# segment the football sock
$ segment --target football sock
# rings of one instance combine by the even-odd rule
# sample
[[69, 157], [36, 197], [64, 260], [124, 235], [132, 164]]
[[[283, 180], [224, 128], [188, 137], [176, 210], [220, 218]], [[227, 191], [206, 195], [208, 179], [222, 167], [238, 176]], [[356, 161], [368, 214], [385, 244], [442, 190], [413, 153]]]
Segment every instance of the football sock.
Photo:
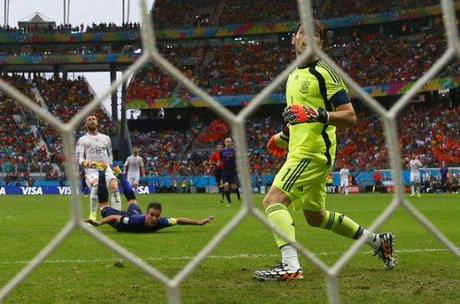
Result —
[[237, 194], [238, 201], [241, 201], [240, 192], [238, 188], [236, 188], [235, 190], [236, 196]]
[[115, 209], [120, 211], [121, 209], [121, 199], [119, 191], [118, 190], [112, 193], [111, 194], [111, 207]]
[[416, 186], [412, 185], [411, 186], [411, 194], [414, 195], [415, 194], [415, 190], [414, 187]]
[[123, 188], [123, 192], [125, 196], [128, 201], [131, 200], [136, 199], [135, 194], [135, 193], [132, 187], [129, 183], [126, 178], [123, 174], [120, 174], [118, 177], [120, 181]]
[[292, 271], [296, 271], [299, 270], [300, 266], [297, 251], [292, 245], [288, 244], [280, 248], [282, 249], [281, 250], [282, 258], [282, 263], [286, 264], [288, 265], [288, 269]]
[[347, 216], [337, 212], [325, 210], [326, 214], [323, 221], [319, 227], [321, 228], [330, 230], [340, 235], [353, 239], [357, 239], [363, 234], [364, 228], [359, 225]]
[[230, 190], [226, 190], [228, 191], [225, 191], [225, 196], [227, 200], [228, 204], [229, 204], [233, 203], [231, 201], [230, 194]]
[[95, 220], [96, 220], [97, 216], [98, 204], [98, 188], [100, 187], [94, 186], [92, 188], [91, 186], [90, 197], [90, 213], [89, 218]]
[[222, 187], [219, 187], [219, 191], [221, 195], [222, 201], [224, 198], [224, 191]]
[[[290, 241], [295, 242], [295, 227], [294, 222], [291, 215], [286, 206], [280, 203], [276, 203], [266, 208], [265, 213], [267, 216], [269, 221], [288, 237]], [[274, 233], [273, 234], [278, 247], [280, 248], [285, 245], [290, 244], [289, 243]]]
[[101, 171], [99, 171], [99, 177], [98, 181], [97, 194], [99, 203], [104, 203], [108, 202], [108, 193], [105, 176], [105, 172]]
[[380, 238], [378, 234], [372, 233], [366, 229], [363, 229], [363, 236], [366, 240], [366, 243], [370, 246], [375, 250], [376, 250], [380, 247], [381, 243], [381, 242]]

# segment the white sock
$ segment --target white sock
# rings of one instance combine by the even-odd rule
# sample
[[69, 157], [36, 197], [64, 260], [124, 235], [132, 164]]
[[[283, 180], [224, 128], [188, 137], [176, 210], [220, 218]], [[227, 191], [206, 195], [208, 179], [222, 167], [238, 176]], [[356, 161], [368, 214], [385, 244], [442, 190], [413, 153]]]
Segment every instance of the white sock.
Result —
[[345, 195], [348, 195], [348, 187], [345, 187]]
[[300, 267], [300, 266], [296, 249], [291, 245], [286, 245], [281, 248], [282, 259], [282, 263], [287, 264], [290, 271], [297, 271]]
[[379, 248], [381, 244], [381, 241], [379, 236], [377, 235], [379, 234], [372, 233], [369, 231], [365, 229], [363, 231], [363, 236], [366, 240], [366, 243], [370, 246], [375, 250]]
[[414, 187], [415, 189], [414, 185], [411, 185], [411, 194], [414, 195], [415, 194], [415, 190]]
[[91, 219], [95, 219], [97, 218], [98, 200], [98, 196], [97, 192], [98, 190], [97, 186], [93, 186], [91, 189], [90, 196], [90, 217]]
[[112, 193], [111, 194], [111, 207], [117, 210], [121, 211], [121, 200], [119, 191], [117, 191]]

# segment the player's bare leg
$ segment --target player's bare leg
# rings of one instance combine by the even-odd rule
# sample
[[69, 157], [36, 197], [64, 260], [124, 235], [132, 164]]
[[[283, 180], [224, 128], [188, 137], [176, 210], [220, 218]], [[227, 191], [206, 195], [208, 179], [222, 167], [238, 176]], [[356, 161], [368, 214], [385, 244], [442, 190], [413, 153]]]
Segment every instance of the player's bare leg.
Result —
[[232, 184], [231, 187], [232, 191], [236, 193], [238, 201], [241, 201], [241, 198], [239, 190], [237, 185], [236, 184]]
[[221, 197], [220, 202], [223, 203], [224, 203], [224, 197], [225, 193], [224, 188], [224, 183], [223, 185], [222, 181], [220, 181], [218, 186], [219, 192], [221, 195]]
[[227, 207], [231, 206], [232, 201], [231, 203], [230, 191], [230, 187], [229, 183], [225, 183], [224, 186], [224, 193], [227, 200]]

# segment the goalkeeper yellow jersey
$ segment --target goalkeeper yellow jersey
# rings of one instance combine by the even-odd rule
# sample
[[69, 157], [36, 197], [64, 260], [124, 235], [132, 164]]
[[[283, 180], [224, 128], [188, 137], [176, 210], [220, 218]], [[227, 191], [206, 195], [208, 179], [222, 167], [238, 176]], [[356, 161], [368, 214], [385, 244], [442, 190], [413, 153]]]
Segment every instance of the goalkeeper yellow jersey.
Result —
[[[334, 102], [336, 95], [345, 95], [348, 101], [348, 89], [340, 76], [322, 61], [314, 61], [304, 67], [295, 69], [289, 76], [286, 86], [286, 96], [287, 106], [296, 105], [304, 105], [312, 108], [316, 110], [320, 107], [329, 112], [334, 111], [335, 107], [344, 102]], [[336, 127], [331, 125], [327, 125], [320, 123], [302, 123], [295, 125], [290, 125], [289, 128], [290, 133], [288, 158], [308, 158], [330, 165], [334, 163], [336, 151]]]

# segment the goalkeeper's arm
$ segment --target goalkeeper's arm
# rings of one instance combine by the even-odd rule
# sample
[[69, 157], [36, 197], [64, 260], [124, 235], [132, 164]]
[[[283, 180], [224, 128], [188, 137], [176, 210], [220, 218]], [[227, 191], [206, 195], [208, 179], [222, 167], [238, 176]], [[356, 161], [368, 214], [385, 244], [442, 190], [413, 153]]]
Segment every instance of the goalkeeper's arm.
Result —
[[289, 144], [289, 127], [286, 125], [284, 125], [283, 129], [278, 133], [274, 135], [275, 142], [278, 147], [280, 148], [287, 149]]
[[334, 125], [340, 127], [346, 127], [344, 128], [356, 126], [357, 120], [357, 119], [355, 111], [351, 103], [349, 103], [342, 105], [338, 106], [334, 112], [328, 112], [329, 116], [329, 120], [328, 124]]
[[121, 215], [111, 215], [104, 218], [99, 221], [95, 221], [91, 219], [89, 219], [85, 220], [85, 222], [90, 224], [93, 226], [99, 226], [107, 224], [112, 222], [116, 222], [119, 223], [121, 219]]

